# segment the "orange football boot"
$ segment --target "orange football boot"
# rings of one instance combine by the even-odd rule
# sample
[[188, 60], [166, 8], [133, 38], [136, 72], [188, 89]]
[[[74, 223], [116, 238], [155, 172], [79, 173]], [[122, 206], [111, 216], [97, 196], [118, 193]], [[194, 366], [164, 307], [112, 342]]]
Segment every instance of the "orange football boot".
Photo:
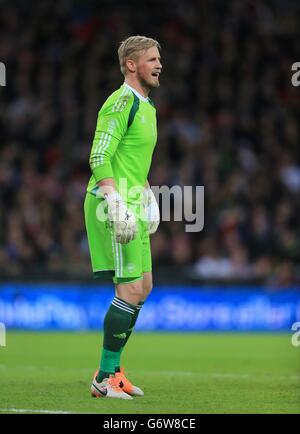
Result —
[[126, 393], [133, 396], [142, 396], [145, 394], [144, 393], [139, 387], [135, 386], [126, 378], [125, 373], [123, 368], [120, 368], [120, 370], [117, 369], [115, 373], [115, 377], [116, 379], [119, 383], [120, 388]]
[[98, 369], [94, 375], [91, 387], [91, 395], [96, 398], [105, 397], [111, 398], [130, 399], [134, 399], [130, 395], [125, 392], [120, 386], [119, 380], [115, 376], [111, 375], [107, 378], [103, 379], [99, 384], [96, 378], [98, 374]]

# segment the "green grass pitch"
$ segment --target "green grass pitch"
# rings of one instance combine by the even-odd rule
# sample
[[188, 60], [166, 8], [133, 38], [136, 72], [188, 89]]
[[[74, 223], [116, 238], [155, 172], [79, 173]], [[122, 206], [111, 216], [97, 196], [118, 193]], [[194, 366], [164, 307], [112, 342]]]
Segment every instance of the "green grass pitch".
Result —
[[167, 413], [300, 413], [299, 359], [300, 348], [291, 346], [291, 334], [272, 334], [196, 333], [192, 334], [172, 333], [135, 333], [131, 338], [123, 354], [122, 364], [132, 382], [144, 389], [145, 397], [137, 397], [130, 401], [111, 399], [97, 399], [90, 397], [89, 390], [92, 375], [97, 367], [102, 337], [96, 333], [44, 333], [7, 331], [6, 347], [0, 347], [0, 413], [18, 412], [31, 413], [63, 412], [78, 413], [102, 413], [106, 414], [127, 413], [135, 414], [142, 413], [162, 414]]

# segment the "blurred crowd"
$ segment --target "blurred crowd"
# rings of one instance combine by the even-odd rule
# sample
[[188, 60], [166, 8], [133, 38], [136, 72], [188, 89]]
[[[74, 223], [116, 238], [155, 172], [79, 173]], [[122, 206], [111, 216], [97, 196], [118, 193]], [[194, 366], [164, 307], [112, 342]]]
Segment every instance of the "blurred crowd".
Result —
[[149, 179], [151, 185], [205, 186], [205, 228], [199, 233], [185, 233], [185, 222], [162, 222], [158, 231], [151, 239], [154, 267], [167, 266], [182, 270], [194, 278], [221, 280], [259, 280], [274, 287], [287, 287], [300, 282], [300, 89], [291, 85], [291, 65], [300, 59], [299, 45], [300, 9], [296, 2], [282, 1], [234, 0], [226, 2], [219, 0], [202, 1], [120, 2], [116, 0], [90, 1], [61, 1], [39, 0], [30, 8], [25, 0], [1, 1], [0, 24], [0, 61], [6, 64], [7, 86], [0, 88], [0, 272], [2, 276], [21, 277], [38, 269], [46, 273], [67, 273], [72, 276], [92, 273], [83, 217], [83, 201], [90, 172], [88, 161], [98, 111], [108, 95], [123, 83], [118, 63], [117, 50], [120, 41], [133, 34], [141, 34], [158, 39], [162, 46], [163, 71], [160, 88], [150, 95], [156, 104], [158, 119], [158, 142]]

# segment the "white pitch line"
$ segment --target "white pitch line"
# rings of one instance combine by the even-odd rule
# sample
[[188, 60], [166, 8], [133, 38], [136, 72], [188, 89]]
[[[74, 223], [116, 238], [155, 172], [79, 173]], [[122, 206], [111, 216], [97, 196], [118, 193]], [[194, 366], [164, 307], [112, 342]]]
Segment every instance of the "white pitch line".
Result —
[[266, 374], [258, 375], [247, 374], [225, 373], [206, 373], [183, 371], [138, 371], [136, 372], [142, 375], [152, 375], [175, 376], [196, 376], [216, 378], [225, 379], [254, 379], [252, 378], [261, 379], [278, 379], [285, 380], [283, 379], [292, 380], [299, 380], [300, 376], [294, 375], [276, 375], [272, 374], [268, 375]]
[[[248, 379], [270, 379], [298, 381], [300, 380], [300, 376], [294, 375], [286, 375], [264, 374], [257, 374], [257, 375], [245, 373], [241, 374], [233, 373], [227, 373], [213, 372], [207, 373], [187, 371], [141, 371], [137, 370], [136, 374], [153, 376], [151, 375], [166, 376], [175, 376], [192, 377], [190, 376], [203, 377], [217, 379], [241, 379], [239, 380]], [[58, 368], [53, 366], [44, 366], [26, 365], [28, 366], [14, 366], [13, 369], [19, 367], [23, 370], [32, 371], [44, 371], [56, 373]], [[87, 374], [93, 371], [93, 368], [83, 367], [73, 368], [75, 367], [60, 367], [59, 370], [61, 371], [74, 372], [78, 373]], [[7, 370], [12, 369], [11, 367], [0, 363], [0, 369], [4, 369]]]
[[8, 412], [25, 413], [29, 413], [27, 412], [34, 413], [55, 414], [76, 414], [78, 413], [64, 411], [54, 410], [53, 411], [49, 410], [45, 410], [39, 409], [40, 410], [29, 409], [25, 409], [7, 408], [0, 408], [0, 412]]
[[24, 366], [20, 365], [8, 366], [9, 365], [0, 364], [0, 369], [7, 369], [5, 370], [20, 368], [23, 370], [35, 370], [39, 371], [39, 372], [43, 370], [50, 371], [52, 370], [55, 371], [59, 370], [60, 371], [64, 370], [69, 372], [70, 371], [79, 372], [77, 371], [84, 372], [92, 372], [96, 369], [93, 367], [88, 368], [84, 367], [75, 368], [73, 367], [66, 367], [46, 366], [25, 365]]

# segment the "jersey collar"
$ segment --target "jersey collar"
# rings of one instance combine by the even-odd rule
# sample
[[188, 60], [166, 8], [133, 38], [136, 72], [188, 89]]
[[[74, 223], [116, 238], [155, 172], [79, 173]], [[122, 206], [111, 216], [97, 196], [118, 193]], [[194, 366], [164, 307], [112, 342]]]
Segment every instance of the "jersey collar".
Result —
[[125, 82], [124, 81], [124, 86], [125, 86], [131, 90], [139, 99], [145, 102], [150, 102], [150, 99], [148, 98], [146, 98], [140, 94], [137, 90], [132, 87]]

